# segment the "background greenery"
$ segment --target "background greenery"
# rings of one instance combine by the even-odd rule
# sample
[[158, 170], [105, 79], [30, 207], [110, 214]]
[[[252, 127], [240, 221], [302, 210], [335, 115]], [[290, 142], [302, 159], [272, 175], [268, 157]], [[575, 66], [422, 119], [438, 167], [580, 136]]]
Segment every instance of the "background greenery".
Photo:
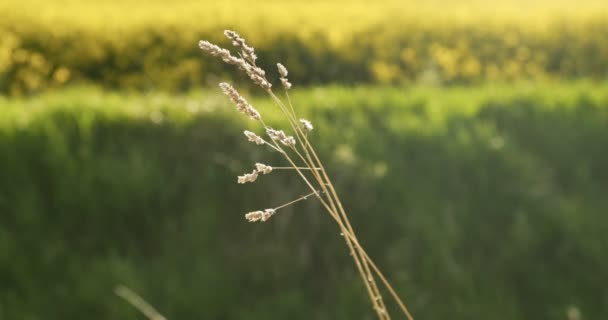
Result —
[[[273, 62], [282, 60], [289, 69], [298, 111], [314, 123], [313, 139], [332, 174], [363, 244], [389, 277], [417, 319], [578, 319], [600, 319], [608, 313], [608, 197], [608, 42], [607, 5], [601, 1], [500, 1], [490, 4], [479, 0], [439, 1], [312, 1], [304, 2], [266, 1], [254, 7], [244, 1], [217, 2], [109, 0], [99, 2], [11, 0], [0, 3], [0, 319], [142, 319], [142, 315], [111, 293], [115, 285], [124, 284], [139, 292], [170, 319], [369, 319], [373, 317], [355, 269], [335, 226], [314, 200], [298, 203], [262, 225], [247, 224], [243, 213], [288, 201], [308, 191], [295, 177], [279, 171], [250, 185], [236, 185], [236, 176], [250, 170], [254, 162], [281, 165], [280, 157], [245, 141], [241, 131], [261, 129], [239, 116], [215, 87], [218, 80], [230, 77], [242, 87], [243, 77], [200, 53], [195, 44], [201, 37], [229, 45], [220, 38], [222, 28], [236, 28], [256, 46], [269, 75], [274, 73]], [[244, 89], [246, 95], [271, 123], [278, 125], [281, 116], [268, 100]]]

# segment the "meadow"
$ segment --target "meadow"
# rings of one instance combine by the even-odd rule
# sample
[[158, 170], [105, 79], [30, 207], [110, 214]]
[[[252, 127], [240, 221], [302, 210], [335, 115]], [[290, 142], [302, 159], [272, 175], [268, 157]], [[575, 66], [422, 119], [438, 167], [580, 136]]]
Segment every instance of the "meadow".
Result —
[[169, 319], [372, 319], [374, 315], [341, 236], [313, 199], [302, 201], [264, 224], [249, 224], [242, 216], [252, 208], [289, 201], [307, 192], [299, 180], [282, 172], [251, 185], [237, 186], [237, 177], [257, 162], [281, 164], [279, 155], [262, 152], [243, 137], [243, 130], [261, 131], [238, 114], [216, 85], [222, 79], [234, 83], [272, 126], [280, 126], [281, 112], [238, 73], [201, 53], [197, 41], [204, 38], [230, 47], [220, 31], [235, 28], [256, 47], [263, 68], [274, 75], [278, 60], [287, 66], [293, 87], [291, 95], [299, 114], [315, 124], [310, 136], [334, 180], [363, 245], [399, 292], [416, 319], [599, 319], [608, 313], [608, 217], [608, 80], [608, 7], [604, 1], [520, 0], [395, 1], [264, 1], [255, 4], [242, 0], [220, 2], [109, 0], [89, 2], [71, 0], [8, 0], [0, 2], [0, 319], [143, 319], [139, 312], [112, 293], [115, 286], [122, 283], [142, 295]]
[[[247, 208], [269, 202], [279, 203], [304, 192], [293, 179], [281, 174], [274, 183], [262, 182], [262, 187], [235, 188], [235, 177], [263, 155], [242, 138], [243, 121], [217, 92], [200, 91], [187, 96], [120, 94], [87, 88], [76, 88], [31, 98], [0, 100], [4, 114], [0, 127], [0, 210], [2, 214], [0, 267], [3, 280], [0, 315], [4, 318], [36, 318], [43, 313], [54, 319], [90, 317], [97, 319], [136, 319], [136, 312], [110, 293], [114, 284], [125, 283], [144, 295], [171, 319], [187, 318], [192, 314], [213, 318], [282, 319], [349, 319], [372, 315], [351, 264], [339, 236], [318, 214], [319, 204], [309, 201], [287, 211], [269, 225], [251, 227], [242, 217]], [[573, 307], [591, 318], [606, 314], [606, 253], [607, 203], [602, 190], [606, 190], [608, 90], [605, 84], [578, 83], [526, 84], [444, 88], [320, 87], [298, 91], [293, 98], [317, 127], [314, 138], [338, 181], [337, 188], [350, 194], [344, 199], [363, 241], [403, 295], [413, 313], [430, 318], [472, 319], [490, 316], [494, 319], [535, 318], [560, 319]], [[267, 102], [254, 101], [275, 123], [278, 110]], [[278, 161], [277, 157], [264, 156], [266, 162]]]

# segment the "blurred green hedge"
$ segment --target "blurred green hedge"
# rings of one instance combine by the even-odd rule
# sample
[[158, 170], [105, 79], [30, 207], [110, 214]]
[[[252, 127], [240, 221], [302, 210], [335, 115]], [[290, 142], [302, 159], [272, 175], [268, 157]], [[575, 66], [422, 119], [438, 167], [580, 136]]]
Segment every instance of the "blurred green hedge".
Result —
[[[186, 98], [120, 95], [88, 90], [77, 90], [18, 101], [0, 100], [4, 114], [0, 123], [0, 319], [138, 319], [137, 312], [112, 294], [113, 285], [123, 283], [138, 291], [170, 319], [359, 319], [372, 317], [365, 294], [336, 227], [314, 201], [299, 203], [263, 224], [247, 224], [243, 213], [285, 202], [305, 192], [305, 187], [287, 173], [276, 172], [251, 185], [237, 186], [235, 176], [249, 170], [255, 161], [278, 165], [279, 157], [244, 141], [241, 131], [246, 123], [216, 94], [195, 94]], [[558, 85], [477, 88], [468, 90], [348, 88], [313, 89], [295, 94], [299, 109], [316, 124], [313, 138], [336, 181], [338, 189], [368, 251], [384, 269], [417, 317], [432, 319], [564, 319], [567, 310], [576, 308], [589, 320], [608, 314], [608, 216], [608, 91], [606, 85], [566, 84]], [[258, 100], [255, 104], [274, 121], [273, 107]]]
[[[271, 74], [275, 73], [275, 62], [283, 62], [291, 72], [294, 82], [301, 85], [327, 83], [421, 83], [448, 84], [552, 78], [571, 79], [589, 78], [604, 79], [608, 76], [608, 25], [606, 15], [593, 18], [560, 20], [556, 18], [544, 23], [491, 23], [484, 17], [464, 22], [436, 20], [387, 19], [352, 31], [344, 20], [330, 31], [299, 26], [289, 29], [271, 21], [266, 24], [258, 24], [239, 30], [258, 50], [262, 66]], [[228, 47], [228, 43], [221, 35], [221, 24], [197, 26], [190, 21], [182, 23], [175, 21], [159, 23], [152, 19], [148, 23], [123, 26], [86, 25], [86, 15], [75, 17], [76, 22], [32, 21], [9, 16], [0, 21], [0, 94], [26, 95], [75, 83], [97, 83], [108, 88], [179, 91], [202, 87], [219, 76], [234, 74], [233, 69], [201, 53], [197, 46], [199, 39], [208, 39]]]

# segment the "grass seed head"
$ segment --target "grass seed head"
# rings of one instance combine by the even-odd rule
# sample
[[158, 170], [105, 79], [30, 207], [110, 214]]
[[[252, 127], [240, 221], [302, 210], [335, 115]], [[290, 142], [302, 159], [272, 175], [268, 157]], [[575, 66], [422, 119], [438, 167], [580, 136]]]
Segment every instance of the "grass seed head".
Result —
[[233, 88], [230, 84], [223, 82], [218, 84], [226, 96], [227, 95], [236, 106], [238, 111], [248, 116], [254, 120], [260, 120], [261, 118], [260, 113], [252, 106], [239, 94], [237, 90]]
[[308, 133], [309, 132], [313, 130], [314, 128], [312, 124], [309, 120], [304, 119], [300, 119], [299, 121], [304, 132]]
[[289, 90], [292, 86], [292, 84], [286, 79], [288, 78], [280, 78], [281, 81], [283, 86], [286, 90]]
[[281, 63], [277, 63], [277, 66], [282, 84], [285, 89], [288, 90], [292, 87], [292, 84], [287, 80], [288, 71]]
[[252, 173], [246, 174], [239, 176], [238, 177], [237, 182], [240, 184], [244, 184], [249, 182], [253, 182], [258, 178], [258, 174], [257, 170], [253, 170]]
[[199, 40], [199, 48], [213, 56], [223, 58], [231, 56], [230, 52], [226, 49], [224, 49], [205, 40], [201, 40], [200, 42]]
[[288, 74], [288, 70], [280, 63], [277, 63], [278, 70], [281, 78], [286, 78]]
[[263, 211], [260, 210], [256, 211], [250, 212], [245, 215], [245, 218], [250, 222], [255, 222], [260, 221], [264, 222], [268, 220], [273, 214], [274, 216], [275, 210], [273, 209], [266, 209]]
[[256, 168], [256, 171], [259, 173], [264, 174], [268, 174], [272, 172], [273, 168], [270, 166], [261, 163], [257, 163], [255, 164]]
[[225, 63], [238, 66], [237, 67], [242, 71], [257, 85], [268, 91], [272, 88], [272, 84], [265, 79], [265, 71], [255, 65], [256, 56], [253, 48], [249, 46], [244, 42], [246, 41], [233, 31], [226, 30], [225, 35], [232, 40], [234, 46], [241, 49], [241, 54], [243, 58], [239, 58], [231, 55], [230, 51], [204, 40], [199, 41], [199, 48], [213, 56], [220, 57]]
[[245, 135], [248, 139], [248, 141], [256, 143], [257, 145], [261, 145], [264, 144], [264, 140], [260, 137], [254, 133], [250, 131], [245, 130], [244, 133]]
[[257, 58], [254, 48], [248, 45], [247, 44], [244, 38], [240, 37], [241, 36], [234, 31], [229, 30], [225, 30], [224, 33], [225, 36], [232, 41], [233, 46], [241, 49], [241, 53], [245, 59], [249, 60], [253, 64]]
[[267, 128], [267, 133], [272, 140], [279, 141], [285, 146], [294, 147], [296, 143], [296, 141], [292, 136], [288, 136], [281, 130], [275, 130], [271, 128]]

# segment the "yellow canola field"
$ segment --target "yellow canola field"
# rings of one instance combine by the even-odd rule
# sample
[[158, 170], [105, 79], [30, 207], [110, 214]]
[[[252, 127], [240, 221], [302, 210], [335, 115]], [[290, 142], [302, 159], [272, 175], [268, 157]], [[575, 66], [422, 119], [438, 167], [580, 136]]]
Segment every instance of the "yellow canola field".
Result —
[[608, 74], [608, 2], [591, 0], [571, 1], [504, 1], [459, 0], [453, 1], [318, 1], [195, 1], [189, 0], [163, 1], [111, 0], [90, 2], [69, 0], [42, 1], [36, 0], [5, 0], [0, 3], [0, 92], [16, 95], [32, 93], [77, 82], [90, 82], [113, 88], [183, 90], [202, 85], [211, 75], [224, 74], [227, 70], [201, 55], [195, 45], [201, 37], [228, 45], [221, 36], [221, 29], [236, 29], [257, 48], [262, 57], [262, 65], [271, 68], [274, 61], [284, 61], [299, 83], [352, 82], [408, 83], [413, 82], [457, 83], [528, 78], [606, 78]]

